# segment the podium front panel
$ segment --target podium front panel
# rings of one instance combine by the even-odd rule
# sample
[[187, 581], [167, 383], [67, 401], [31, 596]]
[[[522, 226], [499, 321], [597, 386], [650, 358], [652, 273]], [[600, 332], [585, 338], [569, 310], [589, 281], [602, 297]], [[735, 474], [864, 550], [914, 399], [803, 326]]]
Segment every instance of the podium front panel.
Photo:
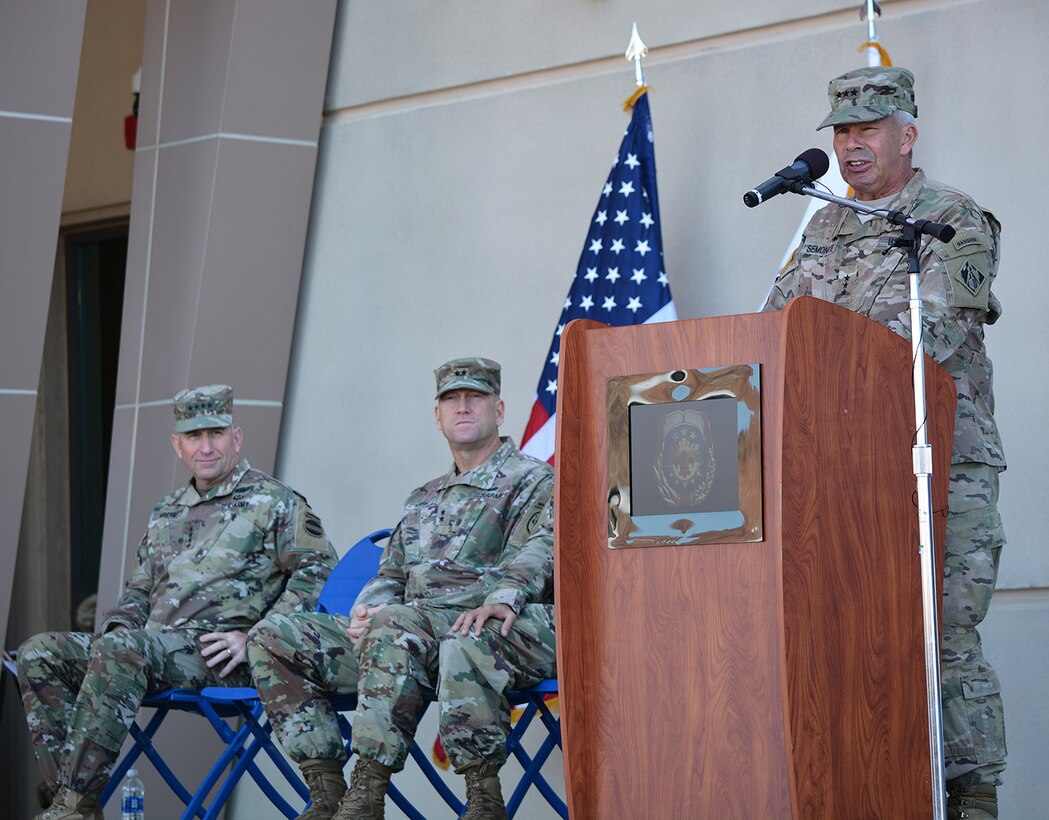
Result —
[[[913, 421], [908, 344], [887, 330], [840, 307], [800, 298], [784, 311], [621, 328], [581, 320], [568, 326], [561, 341], [555, 502], [558, 661], [569, 807], [572, 818], [834, 818], [872, 816], [931, 816], [921, 625], [920, 578], [910, 450]], [[762, 540], [648, 549], [609, 549], [606, 390], [609, 379], [681, 368], [711, 368], [757, 362], [761, 368]], [[936, 505], [945, 508], [953, 414], [953, 385], [941, 368], [927, 367]]]

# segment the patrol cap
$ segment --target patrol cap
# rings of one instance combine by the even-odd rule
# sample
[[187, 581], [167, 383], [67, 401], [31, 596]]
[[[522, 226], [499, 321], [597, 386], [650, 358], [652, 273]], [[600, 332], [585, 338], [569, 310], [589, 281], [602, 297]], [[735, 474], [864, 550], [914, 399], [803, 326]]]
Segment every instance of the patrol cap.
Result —
[[230, 427], [233, 423], [232, 407], [233, 401], [233, 389], [227, 385], [209, 385], [180, 391], [172, 400], [175, 419], [174, 433], [182, 433], [202, 429]]
[[501, 385], [501, 364], [489, 359], [476, 357], [452, 359], [435, 370], [437, 398], [446, 392], [457, 389], [466, 389], [475, 390], [488, 394], [499, 394]]
[[888, 66], [862, 68], [845, 73], [831, 80], [828, 86], [828, 95], [831, 106], [831, 112], [816, 130], [830, 126], [848, 123], [876, 121], [890, 115], [897, 110], [903, 110], [917, 117], [917, 108], [914, 95], [914, 75], [907, 69]]

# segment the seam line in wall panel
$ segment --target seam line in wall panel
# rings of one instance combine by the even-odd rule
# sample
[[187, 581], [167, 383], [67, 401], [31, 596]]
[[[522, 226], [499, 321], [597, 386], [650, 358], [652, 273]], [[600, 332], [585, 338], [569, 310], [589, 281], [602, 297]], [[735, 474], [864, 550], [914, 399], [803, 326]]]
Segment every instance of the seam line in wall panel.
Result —
[[[357, 104], [324, 111], [324, 125], [329, 126], [491, 97], [570, 82], [584, 78], [626, 73], [629, 68], [624, 58], [618, 54], [567, 65], [524, 72], [518, 74]], [[650, 47], [644, 64], [648, 68], [726, 51], [735, 50], [841, 29], [856, 29], [856, 46], [863, 42], [856, 7], [725, 33], [660, 47]], [[893, 19], [984, 0], [882, 0], [883, 8], [894, 12]]]
[[174, 147], [207, 141], [224, 139], [238, 141], [256, 142], [283, 145], [287, 145], [311, 148], [316, 148], [319, 144], [315, 141], [303, 140], [219, 131], [212, 133], [150, 145], [137, 146], [136, 151], [144, 151]]
[[23, 112], [17, 112], [0, 110], [0, 118], [64, 123], [67, 124], [72, 124], [72, 118], [64, 116], [34, 114]]
[[[143, 402], [132, 404], [120, 404], [115, 406], [114, 410], [142, 409], [156, 407], [171, 407], [172, 399], [162, 399], [153, 401]], [[272, 407], [279, 408], [283, 406], [283, 402], [276, 400], [267, 400], [245, 399], [236, 398], [234, 401], [234, 408], [251, 406], [254, 407]], [[0, 389], [0, 393], [5, 392]], [[34, 395], [36, 391], [32, 391]]]

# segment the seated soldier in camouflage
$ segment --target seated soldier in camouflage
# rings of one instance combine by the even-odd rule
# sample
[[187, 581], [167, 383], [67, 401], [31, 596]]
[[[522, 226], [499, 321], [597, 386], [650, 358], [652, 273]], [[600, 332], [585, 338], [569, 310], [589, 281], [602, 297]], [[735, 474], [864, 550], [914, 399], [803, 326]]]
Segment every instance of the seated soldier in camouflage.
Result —
[[52, 632], [31, 637], [18, 651], [20, 689], [45, 782], [57, 791], [52, 804], [37, 820], [103, 819], [98, 799], [145, 694], [172, 687], [250, 686], [245, 654], [247, 632], [263, 615], [314, 609], [319, 592], [337, 559], [317, 516], [294, 490], [238, 458], [243, 435], [232, 419], [233, 390], [221, 384], [182, 391], [174, 400], [175, 428], [171, 444], [192, 475], [191, 483], [157, 503], [138, 548], [136, 564], [115, 609], [106, 614], [99, 634]]
[[[383, 556], [378, 575], [366, 584], [348, 617], [317, 614], [275, 615], [261, 622], [249, 635], [248, 654], [255, 680], [274, 730], [289, 755], [299, 764], [310, 787], [312, 807], [299, 818], [351, 820], [382, 818], [390, 774], [403, 768], [410, 749], [425, 688], [437, 691], [441, 740], [456, 770], [466, 777], [468, 804], [464, 819], [506, 818], [498, 773], [504, 761], [510, 709], [504, 693], [555, 676], [553, 595], [552, 472], [547, 464], [524, 455], [497, 431], [503, 419], [499, 364], [486, 359], [458, 359], [437, 368], [436, 423], [448, 442], [455, 464], [444, 474], [412, 492]], [[325, 693], [358, 693], [351, 745], [358, 757], [348, 791], [342, 774], [345, 756], [340, 730]]]

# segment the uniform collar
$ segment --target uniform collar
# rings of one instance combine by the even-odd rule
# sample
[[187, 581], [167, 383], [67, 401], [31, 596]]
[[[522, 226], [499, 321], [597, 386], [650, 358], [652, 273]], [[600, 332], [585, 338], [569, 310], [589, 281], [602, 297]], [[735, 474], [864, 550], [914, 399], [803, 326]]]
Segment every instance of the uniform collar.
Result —
[[199, 503], [231, 494], [251, 466], [246, 459], [241, 459], [234, 470], [224, 482], [211, 488], [201, 495], [191, 481], [182, 491], [180, 497], [176, 499], [176, 503], [186, 506], [194, 506]]
[[[914, 168], [915, 172], [903, 188], [890, 200], [884, 209], [900, 211], [907, 213], [913, 210], [916, 201], [926, 182], [926, 176], [921, 168]], [[840, 205], [841, 215], [835, 233], [840, 234], [846, 233], [855, 235], [883, 233], [886, 222], [883, 217], [877, 216], [865, 223], [861, 222], [853, 210]]]
[[459, 475], [454, 464], [441, 480], [440, 489], [459, 484], [471, 486], [483, 490], [494, 489], [505, 462], [516, 449], [516, 445], [511, 437], [500, 437], [501, 444], [485, 462], [470, 470]]
[[915, 172], [904, 187], [896, 196], [889, 206], [889, 210], [897, 210], [907, 212], [913, 210], [915, 203], [921, 191], [924, 187], [926, 183], [926, 176], [921, 168], [916, 168]]

